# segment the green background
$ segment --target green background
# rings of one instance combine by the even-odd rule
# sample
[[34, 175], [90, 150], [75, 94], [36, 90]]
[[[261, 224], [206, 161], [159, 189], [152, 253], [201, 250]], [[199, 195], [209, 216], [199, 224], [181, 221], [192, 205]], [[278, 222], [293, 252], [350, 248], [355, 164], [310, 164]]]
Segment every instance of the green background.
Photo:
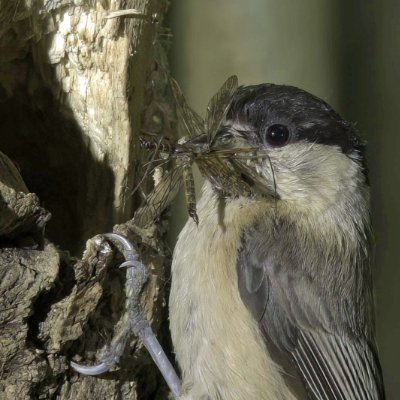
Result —
[[[368, 1], [284, 0], [174, 0], [168, 20], [173, 32], [171, 62], [173, 72], [193, 108], [203, 115], [208, 100], [230, 74], [238, 74], [240, 85], [267, 82], [290, 84], [303, 88], [326, 100], [345, 118], [355, 124], [368, 143], [368, 155], [372, 193], [372, 206], [376, 245], [375, 266], [378, 342], [388, 399], [400, 399], [400, 326], [399, 209], [398, 202], [400, 177], [399, 158], [399, 142], [400, 110], [398, 96], [400, 73], [400, 0]], [[170, 238], [172, 243], [187, 216], [183, 213], [176, 219], [177, 212], [173, 212], [176, 224]], [[180, 203], [175, 209], [184, 209]]]

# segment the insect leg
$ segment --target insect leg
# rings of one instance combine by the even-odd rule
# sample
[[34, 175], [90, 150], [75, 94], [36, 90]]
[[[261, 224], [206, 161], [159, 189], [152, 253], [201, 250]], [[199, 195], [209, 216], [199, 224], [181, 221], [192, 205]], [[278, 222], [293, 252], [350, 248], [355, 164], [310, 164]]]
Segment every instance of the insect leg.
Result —
[[185, 163], [183, 166], [183, 178], [185, 194], [187, 204], [188, 214], [196, 223], [198, 226], [199, 221], [196, 209], [196, 201], [195, 188], [194, 179], [192, 171], [192, 165], [189, 163]]

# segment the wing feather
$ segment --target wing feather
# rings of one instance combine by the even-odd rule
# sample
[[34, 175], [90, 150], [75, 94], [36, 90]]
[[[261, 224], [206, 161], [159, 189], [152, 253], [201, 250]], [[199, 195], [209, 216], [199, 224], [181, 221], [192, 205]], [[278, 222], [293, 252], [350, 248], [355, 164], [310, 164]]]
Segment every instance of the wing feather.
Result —
[[[266, 230], [262, 220], [258, 220], [254, 225], [243, 234], [237, 261], [238, 282], [241, 299], [259, 323], [267, 345], [273, 344], [280, 354], [275, 360], [287, 371], [287, 367], [280, 362], [286, 356], [297, 377], [308, 395], [298, 395], [300, 399], [325, 400], [381, 400], [385, 399], [382, 377], [373, 337], [368, 325], [373, 323], [367, 317], [358, 314], [368, 313], [372, 305], [371, 290], [364, 287], [369, 285], [368, 280], [355, 279], [361, 285], [345, 291], [349, 297], [345, 299], [326, 290], [327, 280], [324, 276], [324, 267], [320, 266], [321, 279], [312, 276], [297, 246], [300, 241], [292, 233], [293, 227], [282, 228], [278, 223], [271, 231]], [[360, 267], [360, 276], [368, 276], [360, 266], [354, 265], [355, 274]], [[329, 270], [337, 271], [337, 265], [331, 265]], [[346, 312], [358, 318], [345, 318]], [[314, 255], [313, 260], [323, 259]]]
[[381, 388], [375, 372], [376, 367], [370, 363], [374, 356], [366, 341], [339, 335], [300, 331], [298, 343], [292, 353], [295, 361], [302, 373], [309, 389], [315, 393], [314, 398], [319, 399], [350, 400], [374, 400], [382, 398]]

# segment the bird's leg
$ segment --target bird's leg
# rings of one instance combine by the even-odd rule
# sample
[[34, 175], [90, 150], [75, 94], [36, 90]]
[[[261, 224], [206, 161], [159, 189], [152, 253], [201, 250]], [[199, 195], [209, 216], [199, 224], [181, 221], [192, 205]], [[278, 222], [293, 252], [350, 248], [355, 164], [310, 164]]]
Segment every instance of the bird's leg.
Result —
[[100, 358], [99, 363], [93, 366], [86, 366], [71, 362], [71, 367], [81, 374], [88, 375], [98, 375], [108, 371], [114, 365], [118, 362], [125, 349], [128, 340], [132, 332], [141, 339], [146, 348], [162, 374], [174, 396], [179, 397], [181, 390], [181, 382], [154, 334], [140, 306], [140, 294], [144, 285], [148, 277], [147, 267], [138, 260], [138, 255], [132, 244], [123, 236], [115, 233], [110, 233], [104, 235], [108, 240], [117, 241], [123, 246], [123, 254], [126, 261], [119, 267], [126, 267], [126, 278], [125, 291], [126, 293], [125, 312], [122, 318], [122, 328], [118, 334], [113, 339], [108, 349]]

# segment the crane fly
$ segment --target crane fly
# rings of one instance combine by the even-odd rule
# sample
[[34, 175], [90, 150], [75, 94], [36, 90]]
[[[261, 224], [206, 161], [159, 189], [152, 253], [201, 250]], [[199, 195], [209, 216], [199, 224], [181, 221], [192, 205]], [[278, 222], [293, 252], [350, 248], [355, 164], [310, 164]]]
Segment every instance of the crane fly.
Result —
[[[193, 109], [189, 107], [179, 86], [175, 80], [171, 80], [171, 87], [175, 99], [179, 123], [181, 124], [185, 134], [175, 145], [159, 145], [155, 147], [163, 154], [164, 163], [174, 159], [175, 164], [171, 170], [165, 174], [147, 197], [144, 202], [134, 214], [134, 223], [140, 227], [144, 227], [153, 222], [172, 201], [176, 195], [183, 181], [188, 212], [189, 216], [198, 224], [198, 218], [196, 210], [196, 201], [194, 181], [192, 170], [192, 165], [196, 158], [203, 156], [210, 152], [210, 146], [218, 130], [226, 115], [238, 85], [237, 76], [230, 76], [211, 99], [208, 105], [205, 119], [199, 116]], [[204, 137], [206, 134], [206, 140], [201, 143], [195, 144], [195, 137]], [[141, 143], [146, 147], [146, 142]]]

